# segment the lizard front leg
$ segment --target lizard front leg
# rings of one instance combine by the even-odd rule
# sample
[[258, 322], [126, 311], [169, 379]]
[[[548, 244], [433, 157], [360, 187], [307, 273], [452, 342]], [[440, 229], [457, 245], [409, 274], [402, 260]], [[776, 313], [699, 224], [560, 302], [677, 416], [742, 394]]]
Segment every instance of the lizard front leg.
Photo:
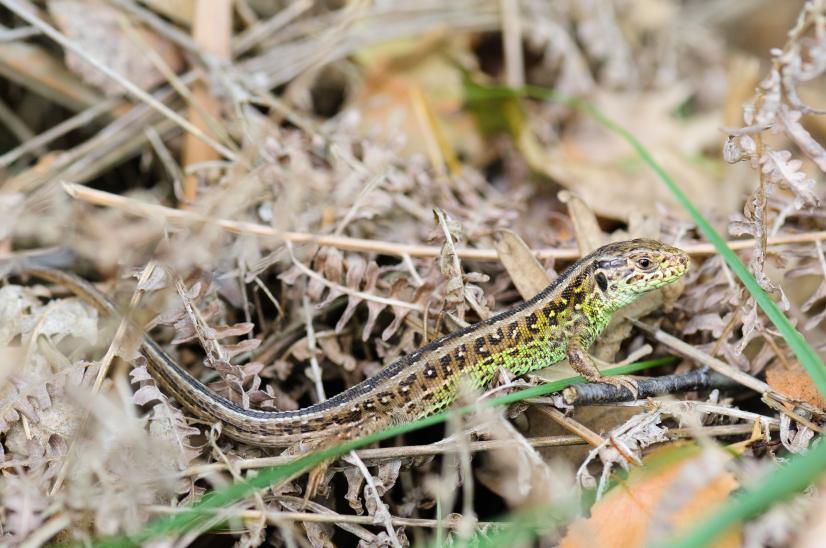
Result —
[[625, 375], [609, 377], [604, 377], [596, 366], [587, 350], [578, 336], [572, 336], [568, 343], [566, 352], [568, 360], [570, 364], [576, 372], [583, 376], [588, 382], [597, 383], [607, 383], [619, 387], [624, 387], [631, 391], [632, 395], [637, 398], [639, 391], [637, 383], [633, 377]]

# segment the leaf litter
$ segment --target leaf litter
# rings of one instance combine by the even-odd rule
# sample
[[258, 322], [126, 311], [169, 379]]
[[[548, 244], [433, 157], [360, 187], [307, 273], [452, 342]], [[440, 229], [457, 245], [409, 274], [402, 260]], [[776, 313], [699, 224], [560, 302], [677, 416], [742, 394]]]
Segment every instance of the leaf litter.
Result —
[[[102, 289], [124, 304], [137, 290], [127, 277], [152, 261], [161, 267], [141, 283], [132, 318], [209, 388], [248, 409], [294, 409], [319, 401], [318, 381], [329, 396], [441, 335], [488, 317], [537, 291], [567, 263], [536, 261], [529, 250], [552, 247], [586, 252], [602, 242], [644, 236], [687, 247], [699, 241], [698, 233], [626, 146], [582, 113], [549, 101], [470, 96], [517, 70], [527, 82], [591, 100], [645, 143], [712, 221], [755, 243], [747, 253], [750, 270], [815, 346], [823, 349], [826, 261], [819, 240], [768, 247], [768, 237], [823, 232], [824, 146], [819, 107], [826, 99], [813, 85], [826, 69], [826, 7], [807, 1], [786, 36], [768, 38], [746, 25], [761, 48], [745, 55], [770, 63], [753, 97], [741, 88], [725, 26], [747, 18], [736, 10], [714, 23], [711, 2], [513, 2], [424, 0], [412, 11], [399, 2], [301, 3], [279, 12], [245, 2], [236, 15], [246, 41], [241, 55], [219, 62], [187, 36], [191, 10], [161, 20], [161, 6], [120, 2], [79, 9], [77, 2], [53, 1], [40, 14], [74, 40], [95, 19], [99, 43], [79, 42], [90, 54], [183, 113], [182, 90], [200, 76], [223, 107], [216, 127], [203, 128], [233, 153], [184, 167], [181, 128], [145, 104], [125, 97], [104, 117], [6, 165], [0, 195], [3, 254], [68, 244], [82, 259], [81, 273], [100, 276]], [[303, 479], [273, 487], [226, 511], [238, 545], [407, 545], [438, 537], [454, 541], [493, 527], [489, 521], [510, 509], [561, 503], [560, 492], [602, 496], [561, 541], [570, 547], [615, 530], [617, 513], [647, 516], [609, 535], [631, 546], [660, 540], [730, 493], [752, 471], [810, 446], [824, 416], [771, 409], [745, 389], [717, 388], [676, 396], [691, 412], [679, 412], [658, 399], [626, 406], [565, 409], [566, 420], [550, 420], [531, 403], [449, 424], [445, 432], [415, 434], [360, 453], [366, 469], [348, 458], [333, 464], [315, 501], [301, 505]], [[0, 287], [0, 531], [4, 542], [88, 541], [101, 535], [137, 532], [150, 521], [280, 457], [278, 451], [235, 443], [182, 411], [157, 386], [127, 341], [99, 391], [92, 388], [113, 333], [87, 305], [52, 288], [12, 281]], [[824, 410], [822, 397], [719, 257], [696, 256], [684, 283], [625, 311], [752, 375], [764, 376], [771, 387]], [[739, 528], [722, 543], [788, 544], [821, 526], [824, 494], [814, 489]], [[262, 224], [282, 231], [441, 247], [435, 259], [368, 249], [242, 236], [220, 229], [211, 219]], [[20, 109], [18, 117], [40, 134], [74, 114], [49, 109], [60, 85], [26, 70], [0, 97]], [[618, 319], [592, 353], [606, 361], [670, 351]], [[95, 67], [68, 53], [65, 62], [100, 100], [121, 91]], [[145, 203], [186, 207], [208, 221], [194, 224], [175, 218], [133, 216]], [[125, 202], [66, 199], [63, 181], [110, 190]], [[604, 440], [598, 448], [558, 447], [573, 429]], [[462, 260], [458, 248], [498, 249], [500, 261]], [[62, 60], [61, 49], [45, 42], [28, 51], [34, 60]], [[719, 128], [726, 104], [743, 105], [740, 127]], [[518, 67], [503, 46], [515, 33], [525, 61]], [[683, 454], [669, 434], [683, 428], [695, 439]], [[502, 373], [492, 391], [508, 390], [525, 382]], [[502, 4], [518, 4], [519, 26], [499, 14]], [[162, 53], [166, 69], [140, 54], [145, 46]], [[714, 442], [713, 427], [747, 428]], [[194, 180], [197, 198], [189, 205], [176, 202]], [[567, 533], [565, 527], [542, 533], [556, 543]], [[721, 459], [720, 448], [736, 448], [738, 459]], [[693, 23], [693, 32], [672, 32], [680, 21]], [[679, 374], [698, 366], [685, 359], [674, 368]], [[481, 442], [502, 442], [495, 451], [477, 449]], [[671, 464], [649, 464], [670, 451]], [[771, 18], [769, 10], [754, 9], [754, 18]], [[194, 72], [181, 68], [184, 51]], [[176, 93], [166, 85], [177, 71]]]

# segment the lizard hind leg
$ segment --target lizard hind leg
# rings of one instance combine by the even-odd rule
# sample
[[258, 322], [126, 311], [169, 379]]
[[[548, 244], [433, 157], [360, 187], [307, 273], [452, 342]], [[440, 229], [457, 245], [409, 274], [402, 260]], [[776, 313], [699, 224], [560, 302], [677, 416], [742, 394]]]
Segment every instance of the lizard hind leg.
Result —
[[318, 464], [309, 471], [304, 497], [304, 505], [306, 508], [308, 501], [316, 495], [321, 485], [323, 485], [326, 474], [332, 460], [325, 460]]
[[[334, 462], [335, 458], [329, 458], [321, 461], [309, 470], [304, 499], [305, 507], [307, 502], [317, 494], [319, 490], [326, 482], [327, 472], [331, 464]], [[317, 443], [310, 447], [305, 449], [306, 453], [318, 452], [332, 447], [338, 444], [354, 439], [357, 429], [354, 427], [345, 430]]]
[[[325, 482], [325, 476], [328, 469], [333, 460], [329, 459], [320, 462], [309, 469], [307, 482], [304, 494], [304, 505], [305, 509], [308, 501], [316, 495]], [[329, 441], [301, 441], [290, 446], [281, 454], [284, 456], [292, 456], [297, 460], [324, 449], [331, 445]], [[301, 471], [294, 474], [286, 481], [294, 481], [305, 472]]]

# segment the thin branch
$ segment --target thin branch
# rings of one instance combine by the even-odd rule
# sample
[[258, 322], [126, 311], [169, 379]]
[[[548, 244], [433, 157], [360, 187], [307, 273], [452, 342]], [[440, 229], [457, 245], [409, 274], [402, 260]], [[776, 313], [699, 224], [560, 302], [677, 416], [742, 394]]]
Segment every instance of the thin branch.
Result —
[[[394, 548], [401, 548], [401, 544], [397, 536], [391, 520], [391, 512], [381, 499], [372, 476], [367, 468], [354, 449], [349, 454], [349, 463], [356, 466], [364, 478], [369, 488], [369, 496], [373, 496], [376, 506], [375, 520], [383, 523], [389, 538]], [[320, 367], [317, 358], [317, 349], [315, 332], [312, 323], [309, 300], [306, 293], [303, 298], [303, 309], [305, 318], [311, 367], [317, 395], [318, 401], [322, 402], [327, 399], [323, 385]], [[291, 256], [295, 262], [291, 247], [289, 249]]]
[[[114, 208], [139, 217], [158, 218], [166, 222], [186, 224], [209, 224], [231, 233], [251, 235], [299, 244], [313, 243], [345, 250], [402, 257], [406, 255], [413, 257], [439, 257], [441, 247], [413, 244], [408, 244], [342, 236], [316, 234], [278, 230], [272, 227], [255, 223], [210, 217], [191, 211], [178, 210], [158, 205], [151, 204], [72, 183], [64, 183], [63, 187], [71, 197], [88, 203]], [[767, 239], [767, 245], [772, 246], [800, 243], [809, 243], [826, 240], [826, 231], [809, 232], [771, 237]], [[465, 248], [457, 247], [456, 254], [465, 260], [499, 262], [499, 256], [494, 248]], [[576, 260], [582, 256], [577, 249], [544, 248], [533, 252], [538, 259]], [[681, 246], [683, 250], [694, 256], [716, 255], [717, 251], [711, 243], [702, 243]], [[753, 239], [727, 241], [727, 245], [734, 250], [752, 249], [754, 245]]]
[[311, 367], [312, 375], [318, 401], [322, 402], [327, 399], [322, 380], [322, 375], [319, 363], [317, 358], [318, 352], [315, 331], [313, 327], [312, 318], [309, 301], [306, 293], [303, 297], [303, 308], [308, 345], [309, 357]]
[[[324, 523], [345, 523], [365, 525], [378, 525], [377, 520], [371, 516], [347, 515], [335, 513], [321, 514], [306, 512], [272, 512], [266, 512], [265, 516], [270, 524], [274, 525], [284, 521], [294, 521]], [[406, 518], [391, 516], [390, 520], [394, 526], [426, 527], [431, 528], [437, 527], [438, 521], [434, 519]], [[155, 505], [149, 507], [149, 510], [158, 514], [174, 514], [186, 511], [186, 509]], [[259, 519], [262, 515], [259, 511], [249, 510], [235, 512], [232, 516], [247, 519]], [[452, 518], [444, 521], [442, 525], [451, 528], [456, 528], [460, 526], [461, 520]], [[501, 526], [501, 523], [491, 522], [477, 522], [480, 527], [492, 527]]]
[[232, 50], [233, 56], [237, 57], [256, 46], [261, 40], [273, 36], [276, 31], [288, 24], [313, 6], [312, 0], [296, 0], [267, 20], [249, 28], [234, 37]]

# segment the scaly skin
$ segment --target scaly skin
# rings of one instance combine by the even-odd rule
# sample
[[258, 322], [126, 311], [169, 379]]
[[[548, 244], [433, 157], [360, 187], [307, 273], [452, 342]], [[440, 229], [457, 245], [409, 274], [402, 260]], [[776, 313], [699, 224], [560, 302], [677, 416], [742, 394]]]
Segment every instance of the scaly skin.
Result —
[[[484, 388], [500, 368], [517, 375], [547, 367], [567, 357], [574, 368], [589, 381], [606, 382], [628, 386], [634, 383], [626, 378], [603, 378], [586, 352], [617, 310], [635, 300], [641, 295], [675, 281], [688, 270], [689, 258], [685, 252], [652, 240], [633, 240], [606, 245], [575, 263], [535, 297], [489, 319], [438, 339], [389, 365], [376, 375], [321, 403], [294, 411], [261, 411], [244, 409], [214, 393], [180, 367], [149, 338], [145, 338], [142, 349], [148, 361], [150, 371], [166, 391], [191, 412], [207, 420], [223, 422], [223, 433], [240, 441], [263, 446], [285, 446], [301, 441], [321, 443], [366, 435], [392, 424], [410, 421], [445, 408], [455, 399], [460, 379], [466, 379], [477, 388]], [[92, 285], [77, 277], [55, 270], [24, 265], [17, 269], [18, 274], [29, 274], [62, 284], [106, 314], [117, 314], [114, 305]]]

